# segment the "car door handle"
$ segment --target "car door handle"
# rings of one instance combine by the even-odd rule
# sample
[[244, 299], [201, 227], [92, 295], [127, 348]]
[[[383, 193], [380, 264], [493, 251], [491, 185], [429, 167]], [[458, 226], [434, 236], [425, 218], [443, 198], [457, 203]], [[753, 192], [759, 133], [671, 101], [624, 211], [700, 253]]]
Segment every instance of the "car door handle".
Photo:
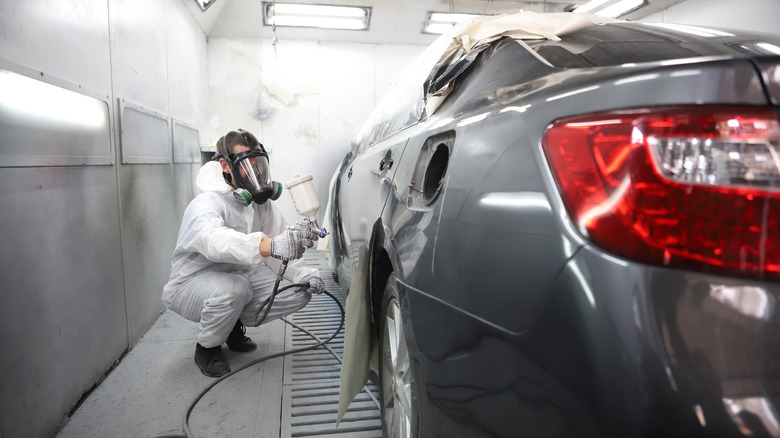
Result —
[[381, 171], [382, 171], [391, 169], [393, 164], [394, 163], [392, 159], [388, 157], [384, 158], [380, 161], [379, 169], [381, 173]]
[[390, 181], [387, 177], [387, 172], [391, 169], [393, 164], [393, 160], [388, 156], [381, 160], [379, 168], [380, 168], [379, 177], [380, 175], [380, 184], [390, 183]]

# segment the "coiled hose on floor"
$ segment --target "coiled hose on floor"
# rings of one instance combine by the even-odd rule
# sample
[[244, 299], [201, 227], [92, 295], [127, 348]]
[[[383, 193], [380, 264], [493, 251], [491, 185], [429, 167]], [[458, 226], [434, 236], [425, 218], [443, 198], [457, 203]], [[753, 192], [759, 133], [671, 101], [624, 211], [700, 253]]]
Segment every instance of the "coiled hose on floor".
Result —
[[[184, 434], [166, 435], [158, 436], [154, 438], [194, 438], [188, 424], [191, 413], [202, 397], [218, 384], [224, 380], [245, 369], [267, 360], [287, 355], [306, 351], [317, 348], [326, 344], [336, 337], [343, 327], [345, 322], [345, 310], [339, 299], [328, 291], [322, 292], [331, 298], [339, 307], [341, 314], [341, 320], [338, 329], [328, 338], [315, 344], [305, 347], [289, 351], [281, 352], [259, 358], [252, 361], [218, 378], [205, 387], [190, 403], [182, 418], [182, 427]], [[295, 283], [279, 288], [281, 277], [286, 267], [286, 262], [280, 270], [272, 295], [267, 299], [259, 309], [255, 317], [256, 321], [261, 311], [268, 306], [259, 321], [262, 323], [266, 317], [276, 295], [286, 290], [296, 287], [308, 287], [308, 284]]]

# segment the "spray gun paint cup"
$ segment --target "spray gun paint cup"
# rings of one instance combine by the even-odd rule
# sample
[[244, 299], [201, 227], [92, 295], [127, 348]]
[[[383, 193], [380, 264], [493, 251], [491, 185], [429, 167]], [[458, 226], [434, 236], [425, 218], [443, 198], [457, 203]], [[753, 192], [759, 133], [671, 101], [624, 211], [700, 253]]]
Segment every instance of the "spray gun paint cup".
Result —
[[309, 224], [308, 229], [313, 233], [319, 237], [324, 237], [328, 234], [324, 228], [320, 229], [316, 218], [316, 214], [320, 207], [320, 203], [313, 185], [313, 179], [311, 175], [305, 175], [301, 176], [297, 176], [293, 179], [287, 182], [285, 186], [289, 192], [296, 210], [298, 214], [308, 219]]

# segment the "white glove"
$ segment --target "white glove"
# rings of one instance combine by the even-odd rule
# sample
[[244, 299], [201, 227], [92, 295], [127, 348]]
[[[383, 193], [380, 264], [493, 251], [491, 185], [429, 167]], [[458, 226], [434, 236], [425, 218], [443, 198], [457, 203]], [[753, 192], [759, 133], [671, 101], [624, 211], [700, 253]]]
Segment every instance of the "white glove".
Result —
[[298, 283], [308, 283], [308, 287], [307, 292], [314, 294], [322, 294], [325, 290], [325, 286], [323, 281], [319, 276], [310, 275], [305, 277]]
[[271, 244], [271, 256], [278, 259], [285, 261], [301, 258], [307, 246], [313, 244], [308, 232], [296, 229], [287, 229], [286, 231], [272, 239]]

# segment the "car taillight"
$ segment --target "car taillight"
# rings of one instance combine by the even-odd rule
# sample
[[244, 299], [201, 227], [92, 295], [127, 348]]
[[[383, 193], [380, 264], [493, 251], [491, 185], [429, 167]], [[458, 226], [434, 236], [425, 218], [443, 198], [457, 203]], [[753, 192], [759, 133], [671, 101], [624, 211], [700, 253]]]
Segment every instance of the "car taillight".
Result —
[[585, 115], [558, 120], [549, 126], [544, 136], [543, 147], [561, 193], [563, 203], [579, 231], [594, 243], [612, 253], [651, 264], [734, 274], [749, 274], [780, 279], [780, 123], [772, 110], [753, 107], [721, 106], [683, 106], [650, 108]]

